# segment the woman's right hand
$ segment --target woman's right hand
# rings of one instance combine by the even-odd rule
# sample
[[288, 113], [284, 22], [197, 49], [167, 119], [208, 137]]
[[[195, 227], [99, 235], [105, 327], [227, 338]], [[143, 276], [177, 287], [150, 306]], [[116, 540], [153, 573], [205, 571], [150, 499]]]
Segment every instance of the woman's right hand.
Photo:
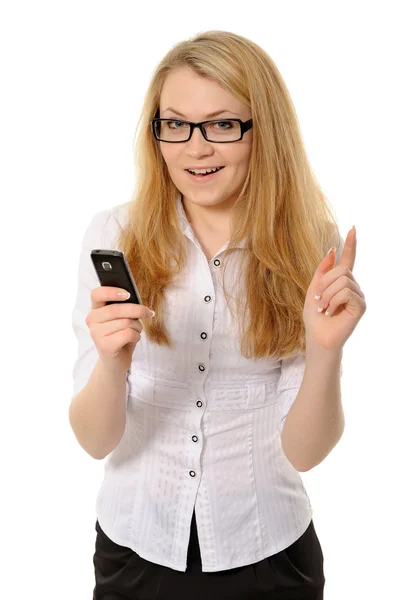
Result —
[[138, 319], [152, 317], [152, 313], [149, 308], [139, 304], [134, 304], [130, 302], [106, 305], [107, 301], [117, 300], [121, 302], [121, 298], [116, 295], [120, 288], [105, 286], [100, 286], [93, 289], [91, 293], [91, 309], [86, 318], [86, 322], [101, 359], [103, 363], [113, 369], [120, 369], [126, 372], [130, 366], [134, 350], [141, 337], [142, 325]]

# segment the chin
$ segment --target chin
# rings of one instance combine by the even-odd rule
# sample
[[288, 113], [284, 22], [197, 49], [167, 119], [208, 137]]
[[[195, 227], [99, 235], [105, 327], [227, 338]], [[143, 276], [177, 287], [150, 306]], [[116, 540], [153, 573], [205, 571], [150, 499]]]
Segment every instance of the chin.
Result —
[[183, 197], [194, 204], [205, 205], [218, 204], [224, 202], [229, 197], [216, 191], [218, 190], [212, 192], [208, 191], [201, 191], [201, 190], [197, 193], [187, 192], [189, 193], [182, 192]]

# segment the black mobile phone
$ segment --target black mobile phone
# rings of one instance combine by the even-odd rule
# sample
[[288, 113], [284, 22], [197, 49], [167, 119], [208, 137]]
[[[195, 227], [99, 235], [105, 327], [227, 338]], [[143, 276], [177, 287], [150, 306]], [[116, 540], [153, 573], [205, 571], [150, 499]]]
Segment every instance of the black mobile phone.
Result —
[[128, 302], [136, 304], [143, 304], [132, 274], [123, 252], [116, 250], [93, 249], [91, 252], [91, 258], [99, 280], [102, 286], [107, 286], [116, 287], [127, 290], [130, 294], [129, 299], [123, 300], [107, 301], [106, 305], [117, 303], [124, 303]]

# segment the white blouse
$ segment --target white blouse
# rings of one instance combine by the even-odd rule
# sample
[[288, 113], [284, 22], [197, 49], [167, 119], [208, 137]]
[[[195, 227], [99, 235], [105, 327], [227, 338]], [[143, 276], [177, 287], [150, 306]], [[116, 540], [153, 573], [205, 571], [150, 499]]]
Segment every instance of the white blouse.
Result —
[[[179, 193], [176, 200], [182, 231], [186, 238], [187, 264], [184, 270], [167, 290], [165, 311], [166, 325], [173, 342], [172, 349], [149, 342], [143, 330], [126, 377], [126, 428], [120, 443], [105, 459], [103, 480], [96, 503], [97, 518], [106, 535], [117, 544], [130, 548], [146, 560], [180, 571], [186, 571], [191, 519], [195, 509], [203, 572], [212, 572], [235, 568], [259, 561], [288, 547], [304, 533], [311, 521], [313, 512], [299, 472], [289, 462], [282, 450], [280, 437], [284, 421], [301, 385], [305, 364], [305, 355], [298, 353], [282, 360], [243, 358], [239, 351], [238, 330], [227, 308], [219, 277], [227, 241], [209, 263], [186, 217]], [[85, 321], [91, 307], [90, 290], [100, 285], [90, 257], [92, 248], [115, 249], [114, 240], [119, 225], [126, 219], [129, 202], [95, 214], [84, 235], [79, 264], [77, 297], [72, 316], [73, 328], [78, 341], [78, 355], [73, 370], [73, 397], [85, 386], [98, 359], [98, 353]], [[235, 261], [225, 275], [229, 290], [240, 282], [234, 277]], [[234, 250], [238, 257], [246, 241]], [[341, 253], [337, 249], [337, 265]]]

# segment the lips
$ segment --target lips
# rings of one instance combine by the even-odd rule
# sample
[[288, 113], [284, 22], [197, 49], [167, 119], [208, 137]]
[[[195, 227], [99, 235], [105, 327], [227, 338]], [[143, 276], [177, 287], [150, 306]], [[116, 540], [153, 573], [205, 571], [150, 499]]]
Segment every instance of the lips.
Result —
[[[212, 168], [213, 169], [217, 169], [217, 171], [214, 171], [210, 173], [206, 173], [209, 174], [215, 173], [217, 172], [224, 168], [224, 166], [219, 166], [217, 167], [207, 167], [208, 169]], [[185, 171], [190, 172], [194, 169], [185, 169]], [[202, 169], [206, 169], [204, 166]], [[200, 169], [202, 168], [197, 168]]]
[[216, 171], [206, 174], [193, 174], [188, 170], [186, 169], [187, 174], [188, 178], [194, 185], [198, 185], [200, 186], [204, 185], [209, 184], [215, 181], [218, 181], [217, 174], [225, 167], [223, 167]]

